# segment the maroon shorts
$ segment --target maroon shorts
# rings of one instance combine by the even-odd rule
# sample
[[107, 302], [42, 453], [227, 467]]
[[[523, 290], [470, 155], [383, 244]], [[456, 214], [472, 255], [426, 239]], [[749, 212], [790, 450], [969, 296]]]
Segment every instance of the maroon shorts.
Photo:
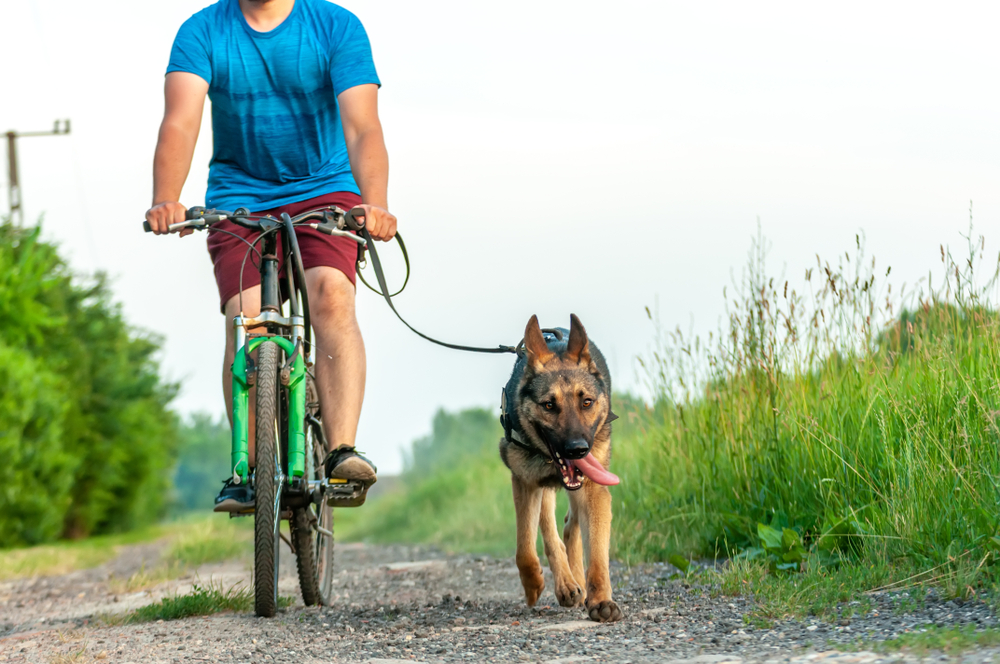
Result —
[[[242, 285], [243, 290], [260, 285], [260, 277], [255, 256], [251, 256], [244, 261], [248, 248], [246, 243], [226, 233], [214, 232], [209, 234], [207, 246], [212, 260], [221, 302], [220, 307], [224, 314], [226, 303], [240, 292], [241, 282], [240, 273], [243, 266]], [[355, 266], [357, 258], [357, 243], [348, 238], [325, 235], [314, 229], [300, 226], [296, 232], [305, 270], [323, 265], [341, 270], [355, 285]], [[261, 215], [268, 214], [278, 218], [282, 211], [294, 216], [308, 210], [335, 205], [346, 211], [362, 203], [360, 195], [350, 192], [336, 192], [330, 194], [264, 211], [253, 213]], [[258, 232], [245, 229], [229, 221], [222, 221], [214, 227], [228, 231], [252, 242]], [[281, 258], [279, 264], [282, 278], [285, 270], [281, 238], [279, 234], [277, 255]]]

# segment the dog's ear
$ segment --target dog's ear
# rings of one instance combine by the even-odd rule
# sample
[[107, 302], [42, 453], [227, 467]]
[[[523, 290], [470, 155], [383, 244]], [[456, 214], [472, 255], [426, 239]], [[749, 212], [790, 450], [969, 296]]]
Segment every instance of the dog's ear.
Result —
[[567, 349], [564, 358], [572, 362], [579, 364], [589, 364], [591, 360], [589, 349], [589, 342], [586, 331], [579, 319], [575, 314], [571, 314], [571, 326]]
[[549, 348], [542, 334], [538, 321], [537, 316], [533, 315], [526, 326], [524, 337], [524, 345], [527, 356], [527, 364], [529, 368], [536, 371], [540, 371], [545, 363], [552, 359], [554, 354]]

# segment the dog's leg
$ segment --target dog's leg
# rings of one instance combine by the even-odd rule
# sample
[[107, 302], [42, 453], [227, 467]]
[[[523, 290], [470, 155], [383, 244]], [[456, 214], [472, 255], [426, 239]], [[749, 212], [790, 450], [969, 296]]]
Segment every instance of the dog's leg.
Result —
[[542, 489], [536, 486], [529, 486], [512, 474], [512, 484], [516, 515], [517, 535], [516, 563], [518, 567], [528, 606], [534, 606], [544, 588], [544, 577], [536, 549], [537, 537], [542, 496]]
[[587, 481], [582, 489], [574, 493], [581, 494], [573, 506], [581, 506], [580, 517], [584, 531], [588, 553], [586, 608], [591, 619], [600, 622], [611, 622], [620, 620], [624, 615], [612, 598], [612, 591], [609, 572], [609, 558], [610, 534], [612, 513], [610, 492], [606, 487]]
[[583, 592], [582, 585], [578, 584], [570, 568], [565, 547], [560, 537], [555, 515], [556, 499], [556, 491], [552, 489], [543, 489], [540, 517], [540, 521], [545, 550], [553, 576], [555, 588], [555, 594], [561, 606], [570, 607], [582, 604], [583, 598]]
[[569, 507], [565, 519], [563, 533], [563, 538], [571, 571], [576, 582], [581, 588], [586, 588], [586, 578], [584, 565], [583, 548], [579, 517], [579, 509], [575, 505], [574, 496], [576, 492], [570, 493]]

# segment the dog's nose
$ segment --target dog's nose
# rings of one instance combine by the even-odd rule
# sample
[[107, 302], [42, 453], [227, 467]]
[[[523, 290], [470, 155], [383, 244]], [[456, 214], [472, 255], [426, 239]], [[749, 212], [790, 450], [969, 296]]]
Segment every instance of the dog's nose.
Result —
[[570, 459], [580, 459], [586, 456], [590, 450], [590, 445], [585, 439], [575, 439], [567, 442], [564, 449], [565, 456]]

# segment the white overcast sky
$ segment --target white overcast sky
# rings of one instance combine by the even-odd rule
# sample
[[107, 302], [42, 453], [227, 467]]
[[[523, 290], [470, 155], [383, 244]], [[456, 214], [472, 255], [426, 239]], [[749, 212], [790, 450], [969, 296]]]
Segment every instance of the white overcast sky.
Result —
[[[988, 2], [675, 2], [344, 0], [368, 28], [381, 80], [380, 106], [391, 162], [390, 203], [410, 248], [414, 276], [397, 306], [418, 329], [461, 344], [516, 344], [530, 315], [537, 312], [545, 326], [567, 325], [570, 312], [577, 313], [606, 354], [619, 387], [636, 387], [635, 356], [647, 350], [654, 334], [643, 307], [657, 302], [663, 325], [706, 330], [717, 326], [731, 270], [742, 267], [758, 219], [773, 244], [771, 266], [796, 278], [817, 252], [829, 258], [852, 248], [856, 231], [867, 233], [869, 250], [901, 280], [914, 281], [936, 265], [939, 242], [958, 244], [973, 200], [978, 229], [995, 240], [1000, 212], [1000, 39], [1000, 5]], [[108, 271], [129, 322], [164, 334], [163, 371], [184, 384], [176, 409], [223, 412], [219, 373], [224, 328], [203, 234], [181, 240], [143, 235], [139, 224], [150, 198], [152, 153], [161, 114], [163, 72], [176, 28], [205, 2], [27, 0], [4, 5], [0, 131], [47, 129], [55, 118], [72, 118], [73, 136], [21, 140], [21, 174], [28, 219], [44, 214], [46, 235], [62, 244], [76, 271]], [[476, 356], [436, 348], [408, 332], [372, 292], [359, 292], [359, 315], [369, 351], [368, 389], [358, 444], [387, 472], [401, 469], [400, 447], [427, 431], [435, 409], [496, 405], [512, 364], [509, 356]], [[202, 204], [211, 145], [207, 115], [183, 203]]]

